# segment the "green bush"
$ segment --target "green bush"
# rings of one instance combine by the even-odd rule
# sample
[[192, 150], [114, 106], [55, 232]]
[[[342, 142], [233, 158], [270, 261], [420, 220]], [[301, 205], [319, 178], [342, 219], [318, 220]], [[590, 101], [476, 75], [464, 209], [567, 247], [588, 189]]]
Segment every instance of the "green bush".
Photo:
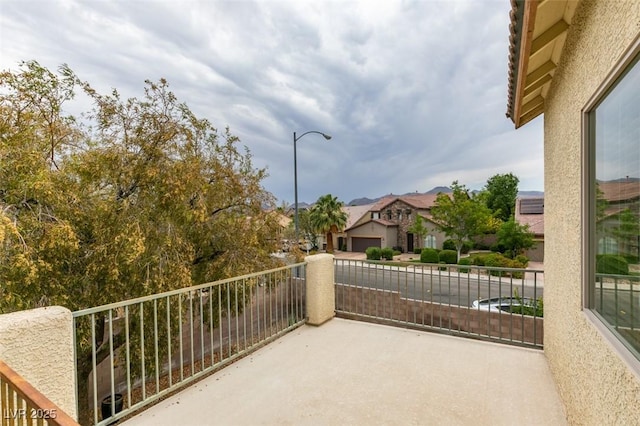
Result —
[[[449, 239], [448, 239], [443, 242], [443, 250], [455, 250], [457, 253], [457, 248], [453, 240]], [[461, 253], [463, 254], [467, 254], [473, 248], [473, 244], [469, 242], [464, 242], [461, 248]]]
[[439, 254], [439, 261], [448, 264], [456, 264], [458, 259], [457, 258], [457, 251], [453, 250], [442, 250]]
[[378, 247], [368, 247], [365, 252], [366, 254], [366, 258], [369, 260], [380, 260], [381, 256], [381, 249]]
[[[511, 263], [511, 260], [505, 257], [498, 253], [492, 253], [484, 256], [484, 266], [491, 267], [496, 267], [503, 268], [510, 267]], [[498, 276], [507, 276], [508, 274], [502, 271], [498, 271], [492, 270], [489, 275]]]
[[528, 266], [529, 260], [526, 256], [522, 255], [517, 255], [515, 259], [515, 261], [516, 261], [523, 265], [522, 267], [526, 268]]
[[[458, 264], [461, 265], [472, 265], [472, 259], [468, 257], [463, 258], [459, 259]], [[459, 272], [464, 273], [468, 273], [470, 269], [471, 268], [458, 268]]]
[[629, 274], [629, 270], [628, 263], [624, 257], [618, 255], [606, 254], [597, 255], [596, 260], [596, 272], [602, 274], [627, 275]]
[[490, 250], [495, 253], [504, 253], [506, 249], [506, 247], [502, 244], [496, 243], [491, 245]]
[[457, 252], [457, 248], [453, 240], [449, 239], [448, 239], [443, 242], [443, 250], [456, 250]]
[[421, 254], [422, 250], [424, 249], [420, 248], [414, 248], [414, 254]]
[[473, 264], [479, 266], [485, 266], [485, 255], [478, 255], [473, 258]]
[[393, 249], [389, 247], [386, 247], [382, 249], [380, 253], [382, 258], [386, 259], [387, 260], [393, 260], [394, 252], [394, 250]]
[[424, 248], [421, 253], [420, 260], [423, 263], [437, 263], [439, 262], [439, 258], [438, 253], [435, 249], [428, 248]]

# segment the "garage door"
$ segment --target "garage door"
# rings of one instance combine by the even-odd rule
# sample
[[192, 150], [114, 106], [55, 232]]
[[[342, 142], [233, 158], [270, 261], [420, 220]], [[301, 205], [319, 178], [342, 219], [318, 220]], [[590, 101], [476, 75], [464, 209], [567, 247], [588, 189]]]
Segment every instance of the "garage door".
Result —
[[381, 238], [374, 238], [356, 237], [352, 237], [352, 251], [357, 252], [365, 252], [368, 247], [381, 247]]

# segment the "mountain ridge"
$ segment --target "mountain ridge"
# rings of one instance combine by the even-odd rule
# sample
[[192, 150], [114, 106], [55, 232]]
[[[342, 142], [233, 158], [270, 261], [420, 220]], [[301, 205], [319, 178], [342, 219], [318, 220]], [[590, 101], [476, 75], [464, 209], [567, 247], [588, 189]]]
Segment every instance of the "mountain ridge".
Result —
[[[372, 204], [378, 201], [383, 198], [391, 196], [401, 197], [404, 196], [414, 195], [437, 194], [441, 192], [446, 193], [450, 193], [452, 192], [451, 188], [444, 186], [436, 186], [430, 190], [422, 193], [416, 192], [411, 192], [403, 194], [395, 194], [391, 193], [373, 199], [366, 197], [357, 198], [352, 200], [348, 203], [345, 203], [346, 206], [359, 206], [363, 205]], [[542, 191], [518, 191], [518, 197], [544, 197], [544, 192]], [[475, 193], [480, 191], [471, 191]]]

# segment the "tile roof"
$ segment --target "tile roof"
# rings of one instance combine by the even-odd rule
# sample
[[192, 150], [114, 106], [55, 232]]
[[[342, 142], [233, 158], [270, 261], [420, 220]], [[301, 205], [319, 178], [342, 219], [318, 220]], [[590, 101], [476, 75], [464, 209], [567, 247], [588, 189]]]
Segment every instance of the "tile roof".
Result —
[[627, 180], [600, 182], [598, 182], [598, 187], [603, 193], [605, 199], [610, 202], [615, 202], [633, 200], [640, 198], [640, 181], [636, 179], [625, 179]]
[[371, 211], [380, 211], [397, 200], [399, 200], [417, 209], [428, 209], [433, 206], [437, 197], [437, 194], [410, 194], [401, 196], [389, 195], [384, 197], [371, 206]]
[[341, 209], [347, 214], [347, 220], [345, 228], [346, 229], [350, 228], [359, 220], [366, 214], [369, 212], [374, 204], [366, 204], [368, 205], [354, 206], [345, 206]]
[[520, 212], [521, 202], [520, 204], [521, 197], [516, 200], [515, 220], [522, 225], [529, 225], [529, 231], [538, 236], [544, 235], [544, 214], [523, 214]]

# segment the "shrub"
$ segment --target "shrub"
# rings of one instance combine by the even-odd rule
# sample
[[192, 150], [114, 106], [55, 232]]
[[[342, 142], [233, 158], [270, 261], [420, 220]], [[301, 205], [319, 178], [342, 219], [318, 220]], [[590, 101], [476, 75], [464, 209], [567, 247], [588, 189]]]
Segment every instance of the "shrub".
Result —
[[523, 265], [521, 266], [525, 268], [528, 266], [529, 260], [526, 256], [522, 255], [517, 255], [515, 259], [515, 261], [519, 262], [519, 263]]
[[424, 248], [421, 253], [420, 260], [423, 263], [437, 263], [439, 262], [439, 258], [438, 253], [435, 249], [428, 248]]
[[[498, 253], [492, 253], [485, 256], [484, 259], [485, 266], [490, 267], [498, 267], [503, 268], [510, 267], [511, 263], [510, 259], [507, 258]], [[507, 276], [506, 272], [493, 270], [489, 273], [494, 276]]]
[[450, 239], [448, 239], [443, 242], [443, 250], [457, 250], [455, 243]]
[[[453, 250], [457, 252], [457, 248], [453, 240], [449, 239], [443, 242], [443, 250]], [[473, 244], [469, 242], [464, 242], [461, 248], [461, 253], [463, 254], [467, 254], [473, 248]]]
[[603, 274], [628, 275], [629, 271], [628, 263], [624, 257], [617, 255], [605, 254], [597, 255], [596, 260], [596, 272]]
[[491, 245], [490, 250], [495, 253], [504, 253], [504, 252], [506, 249], [504, 245], [502, 244], [496, 243]]
[[[471, 258], [467, 257], [459, 259], [458, 264], [461, 265], [470, 265], [473, 263]], [[468, 273], [470, 268], [458, 268], [459, 272], [464, 273]]]
[[457, 258], [457, 251], [453, 250], [442, 250], [439, 254], [439, 261], [448, 264], [456, 264], [458, 259]]
[[478, 266], [485, 266], [485, 255], [478, 255], [480, 256], [475, 256], [473, 260], [473, 263]]
[[380, 251], [381, 257], [387, 260], [393, 260], [394, 252], [394, 251], [392, 248], [386, 247]]
[[422, 250], [424, 249], [420, 248], [414, 248], [414, 254], [421, 254]]
[[366, 254], [366, 258], [369, 260], [380, 260], [381, 256], [381, 249], [378, 247], [368, 247], [365, 252]]
[[392, 249], [393, 251], [397, 251], [397, 252], [401, 253], [403, 252], [403, 248], [400, 246], [393, 246]]

